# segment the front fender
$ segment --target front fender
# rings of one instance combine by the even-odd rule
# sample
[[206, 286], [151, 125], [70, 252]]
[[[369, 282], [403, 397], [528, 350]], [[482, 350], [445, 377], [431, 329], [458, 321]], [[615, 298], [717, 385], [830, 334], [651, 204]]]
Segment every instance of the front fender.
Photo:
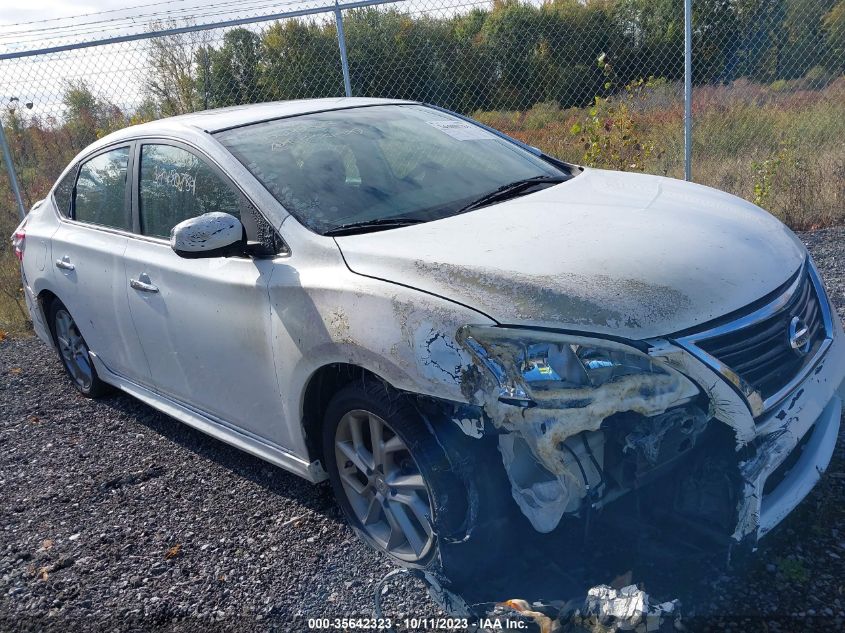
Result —
[[[272, 340], [277, 357], [276, 366], [285, 419], [294, 424], [300, 422], [302, 397], [310, 379], [317, 370], [326, 365], [340, 363], [358, 366], [378, 376], [399, 390], [461, 402], [467, 402], [461, 391], [461, 370], [472, 362], [467, 353], [455, 338], [459, 328], [469, 323], [494, 324], [490, 319], [468, 308], [410, 288], [356, 274], [336, 267], [300, 269], [281, 265], [274, 273], [269, 288], [272, 314]], [[306, 451], [304, 442], [294, 450]]]

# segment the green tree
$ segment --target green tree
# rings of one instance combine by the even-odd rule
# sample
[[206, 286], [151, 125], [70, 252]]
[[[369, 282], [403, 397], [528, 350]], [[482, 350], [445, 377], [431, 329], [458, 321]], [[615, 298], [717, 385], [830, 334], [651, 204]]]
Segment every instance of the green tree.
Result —
[[826, 44], [830, 53], [828, 65], [829, 64], [831, 70], [837, 72], [841, 72], [845, 70], [845, 0], [841, 0], [823, 17], [822, 26]]
[[641, 69], [631, 61], [640, 57], [634, 48], [631, 35], [625, 33], [614, 13], [615, 3], [606, 1], [583, 4], [575, 0], [554, 0], [542, 7], [541, 18], [542, 38], [536, 52], [540, 70], [538, 78], [541, 82], [544, 101], [554, 101], [565, 107], [585, 105], [592, 102], [595, 96], [604, 92], [605, 75], [597, 65], [597, 58], [603, 57], [623, 79], [629, 72], [639, 77]]
[[260, 82], [263, 96], [268, 99], [275, 100], [302, 98], [313, 98], [343, 95], [343, 80], [336, 34], [333, 24], [321, 26], [311, 22], [294, 19], [275, 23], [266, 31], [262, 39], [263, 60]]
[[484, 46], [488, 48], [488, 56], [493, 66], [486, 71], [496, 86], [495, 108], [517, 109], [542, 100], [543, 94], [541, 84], [544, 68], [541, 60], [540, 49], [543, 39], [540, 8], [514, 0], [495, 0], [493, 8], [485, 22], [481, 32]]
[[453, 89], [448, 80], [445, 60], [449, 54], [449, 39], [450, 27], [447, 21], [429, 16], [410, 16], [393, 9], [366, 8], [349, 12], [345, 18], [345, 28], [349, 52], [350, 73], [355, 94], [393, 98], [429, 100], [441, 94], [448, 103]]
[[607, 2], [605, 11], [613, 15], [615, 26], [629, 42], [631, 52], [629, 56], [612, 55], [611, 60], [623, 84], [628, 80], [650, 76], [659, 76], [674, 80], [680, 78], [683, 72], [683, 59], [682, 55], [684, 38], [683, 21], [683, 0], [620, 0], [616, 2]]
[[218, 107], [263, 101], [263, 92], [260, 85], [261, 67], [264, 56], [261, 41], [258, 35], [246, 29], [240, 28], [226, 32], [221, 48], [216, 50], [208, 46], [200, 47], [194, 55], [196, 70], [196, 91], [203, 108]]
[[450, 21], [449, 32], [444, 34], [445, 48], [443, 55], [444, 73], [448, 74], [448, 83], [451, 87], [449, 98], [437, 102], [447, 107], [463, 112], [470, 112], [477, 109], [491, 109], [496, 87], [489, 77], [489, 69], [492, 63], [488, 48], [484, 46], [482, 30], [489, 14], [486, 10], [474, 8], [465, 14], [454, 16]]
[[62, 102], [65, 108], [64, 121], [64, 127], [69, 132], [73, 142], [73, 146], [80, 150], [100, 137], [125, 125], [127, 121], [119, 107], [106, 100], [95, 96], [88, 85], [83, 79], [75, 82], [66, 82]]
[[782, 28], [784, 32], [782, 58], [781, 66], [778, 73], [778, 79], [788, 79], [804, 77], [811, 68], [823, 66], [829, 57], [824, 24], [825, 15], [835, 6], [835, 0], [787, 0]]
[[[198, 52], [202, 49], [208, 47], [208, 34], [204, 32], [191, 32], [148, 40], [148, 60], [149, 72], [145, 86], [146, 96], [156, 103], [161, 117], [191, 112], [203, 107], [202, 99], [197, 92], [197, 76], [198, 66], [194, 63]], [[171, 22], [166, 24], [157, 24], [150, 27], [154, 30], [172, 27], [176, 24]]]

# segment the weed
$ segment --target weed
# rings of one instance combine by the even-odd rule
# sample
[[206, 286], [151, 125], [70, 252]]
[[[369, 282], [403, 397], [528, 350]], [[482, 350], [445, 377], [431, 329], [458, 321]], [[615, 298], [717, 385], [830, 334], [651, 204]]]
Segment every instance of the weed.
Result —
[[809, 573], [801, 560], [782, 557], [777, 560], [777, 566], [785, 578], [791, 582], [800, 583], [806, 582], [809, 578]]

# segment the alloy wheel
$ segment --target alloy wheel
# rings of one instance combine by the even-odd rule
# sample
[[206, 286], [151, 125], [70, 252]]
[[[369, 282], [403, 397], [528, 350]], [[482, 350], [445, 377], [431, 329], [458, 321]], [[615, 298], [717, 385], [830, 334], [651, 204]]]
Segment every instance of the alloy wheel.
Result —
[[87, 346], [73, 319], [65, 309], [59, 309], [55, 316], [55, 329], [59, 350], [69, 374], [76, 384], [84, 391], [90, 390], [93, 380], [93, 370]]
[[418, 562], [428, 555], [436, 539], [431, 523], [432, 512], [430, 496], [423, 477], [407, 446], [382, 418], [368, 411], [354, 410], [345, 414], [338, 424], [335, 435], [335, 456], [342, 485], [347, 499], [366, 534], [379, 546], [395, 557], [407, 562]]

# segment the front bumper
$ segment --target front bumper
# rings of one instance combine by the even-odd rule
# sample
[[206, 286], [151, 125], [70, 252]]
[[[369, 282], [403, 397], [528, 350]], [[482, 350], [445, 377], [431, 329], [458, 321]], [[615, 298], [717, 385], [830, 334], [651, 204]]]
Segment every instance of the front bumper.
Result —
[[[755, 499], [760, 498], [758, 536], [763, 536], [782, 521], [810, 491], [826, 469], [832, 457], [837, 440], [842, 412], [842, 403], [839, 397], [834, 396], [808, 431], [809, 439], [801, 448], [801, 453], [795, 464], [773, 490], [769, 494], [755, 495]], [[763, 490], [758, 482], [754, 492], [759, 492]]]
[[842, 414], [842, 400], [839, 394], [845, 384], [845, 338], [840, 320], [835, 318], [833, 340], [831, 346], [808, 377], [789, 394], [780, 404], [755, 424], [756, 436], [746, 447], [751, 456], [740, 462], [739, 469], [744, 488], [738, 511], [738, 520], [734, 538], [740, 541], [752, 536], [755, 540], [765, 535], [781, 522], [810, 492], [830, 463], [838, 437]]
[[845, 337], [841, 321], [833, 312], [831, 344], [809, 373], [782, 401], [763, 416], [755, 419], [746, 401], [726, 379], [688, 351], [670, 343], [656, 341], [651, 353], [696, 382], [708, 395], [711, 416], [731, 428], [735, 439], [739, 479], [739, 494], [733, 538], [739, 542], [754, 542], [777, 526], [809, 493], [829, 464], [837, 441], [845, 392]]

